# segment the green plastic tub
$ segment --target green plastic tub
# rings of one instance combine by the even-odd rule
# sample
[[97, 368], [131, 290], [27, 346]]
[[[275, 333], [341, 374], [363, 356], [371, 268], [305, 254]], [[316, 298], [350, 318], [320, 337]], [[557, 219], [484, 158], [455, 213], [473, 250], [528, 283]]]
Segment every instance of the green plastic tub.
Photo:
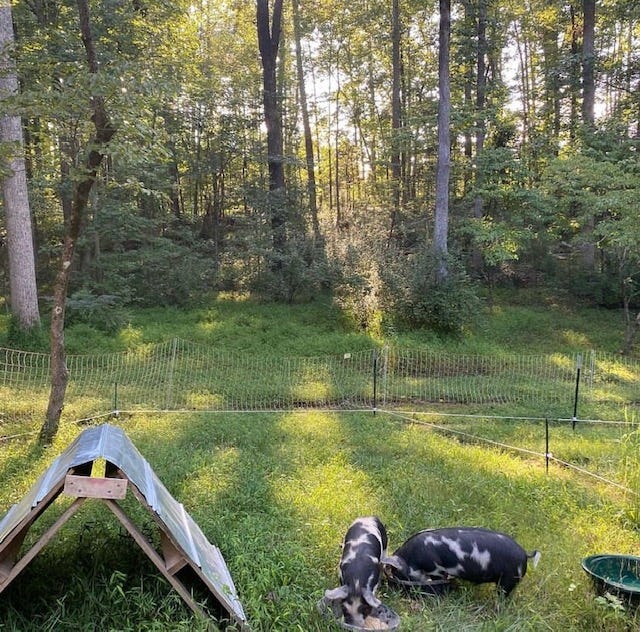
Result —
[[582, 561], [582, 566], [586, 573], [590, 575], [599, 592], [611, 592], [636, 599], [640, 599], [640, 557], [630, 555], [610, 554], [600, 554], [587, 557]]

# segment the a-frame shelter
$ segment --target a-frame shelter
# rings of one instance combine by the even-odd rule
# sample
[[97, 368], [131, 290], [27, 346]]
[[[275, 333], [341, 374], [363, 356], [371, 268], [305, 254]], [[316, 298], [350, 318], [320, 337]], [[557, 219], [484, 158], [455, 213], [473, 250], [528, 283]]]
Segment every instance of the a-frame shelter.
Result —
[[[181, 571], [187, 567], [193, 569], [191, 574], [241, 629], [248, 630], [247, 620], [229, 571], [219, 549], [208, 541], [203, 532], [181, 504], [174, 499], [121, 428], [107, 424], [84, 430], [42, 475], [20, 502], [11, 507], [0, 523], [0, 594], [8, 586], [88, 499], [106, 504], [164, 577], [196, 614], [208, 618], [207, 613], [197, 604], [188, 587], [181, 578]], [[127, 515], [118, 501], [125, 498], [128, 489], [149, 512], [159, 529], [160, 551], [156, 548]], [[29, 529], [61, 494], [69, 495], [75, 499], [42, 536], [26, 551], [21, 550]], [[105, 460], [105, 477], [92, 476], [93, 463], [98, 459]]]

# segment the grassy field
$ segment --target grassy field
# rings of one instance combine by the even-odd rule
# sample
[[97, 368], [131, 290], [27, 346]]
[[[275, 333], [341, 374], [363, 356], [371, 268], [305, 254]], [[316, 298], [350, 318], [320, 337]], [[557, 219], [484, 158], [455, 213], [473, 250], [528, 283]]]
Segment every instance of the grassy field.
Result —
[[[547, 474], [543, 458], [415, 423], [422, 421], [539, 453], [545, 450], [542, 423], [481, 418], [482, 411], [457, 408], [453, 412], [481, 415], [465, 418], [338, 412], [139, 414], [108, 421], [121, 425], [166, 486], [222, 551], [253, 630], [257, 632], [320, 632], [330, 627], [315, 609], [325, 589], [336, 587], [341, 542], [352, 519], [376, 513], [388, 527], [391, 550], [419, 528], [467, 524], [495, 528], [512, 534], [526, 549], [540, 548], [543, 557], [506, 603], [498, 599], [491, 586], [463, 586], [441, 599], [402, 594], [383, 583], [378, 595], [402, 617], [401, 631], [633, 630], [640, 625], [635, 609], [615, 598], [599, 597], [579, 564], [585, 555], [602, 552], [639, 553], [638, 504], [613, 486], [552, 462]], [[481, 325], [461, 340], [443, 340], [425, 332], [364, 332], [351, 330], [348, 320], [329, 306], [264, 306], [223, 296], [207, 307], [189, 311], [147, 310], [132, 313], [124, 326], [111, 335], [84, 323], [70, 328], [66, 336], [70, 352], [94, 353], [135, 348], [177, 337], [259, 355], [322, 355], [338, 348], [367, 349], [386, 340], [422, 348], [486, 354], [567, 352], [589, 348], [616, 352], [621, 334], [617, 312], [578, 309], [543, 296], [532, 305], [498, 303], [483, 315]], [[123, 630], [203, 630], [207, 627], [189, 611], [106, 509], [98, 503], [86, 506], [0, 596], [0, 630]], [[552, 426], [551, 450], [557, 458], [581, 465], [609, 479], [637, 488], [639, 441], [629, 426]], [[27, 492], [36, 479], [83, 428], [71, 422], [81, 411], [70, 401], [54, 445], [39, 449], [32, 434], [0, 443], [0, 517]], [[23, 393], [0, 401], [0, 433], [37, 430], [46, 397]], [[151, 520], [131, 507], [143, 530], [149, 531]], [[7, 319], [0, 319], [0, 347], [6, 343]]]
[[[553, 466], [546, 475], [543, 461], [454, 440], [432, 430], [382, 414], [344, 413], [286, 413], [270, 414], [136, 416], [118, 421], [160, 478], [223, 553], [254, 631], [322, 631], [328, 627], [315, 608], [325, 589], [336, 587], [341, 540], [355, 516], [377, 514], [387, 526], [392, 550], [418, 528], [449, 525], [480, 525], [510, 532], [526, 549], [540, 548], [543, 558], [536, 569], [531, 569], [509, 601], [503, 603], [489, 586], [462, 585], [450, 595], [437, 599], [402, 594], [383, 584], [379, 596], [402, 616], [402, 630], [628, 630], [640, 624], [640, 616], [620, 602], [597, 597], [579, 563], [584, 556], [598, 552], [637, 553], [640, 538], [624, 498], [609, 487]], [[123, 537], [114, 518], [98, 504], [84, 508], [0, 597], [0, 630], [205, 630], [158, 575], [131, 539]], [[53, 446], [42, 452], [28, 441], [5, 445], [0, 457], [0, 503], [4, 508], [21, 498], [52, 459], [64, 448], [81, 429], [65, 425]], [[143, 531], [149, 519], [140, 514]]]
[[[65, 341], [68, 354], [120, 351], [177, 338], [213, 345], [218, 349], [272, 355], [321, 355], [334, 352], [336, 348], [365, 349], [384, 342], [456, 353], [524, 353], [537, 354], [592, 349], [615, 353], [621, 348], [624, 326], [622, 310], [586, 308], [544, 292], [511, 291], [495, 297], [491, 309], [485, 307], [473, 327], [458, 339], [442, 338], [427, 330], [406, 331], [384, 326], [375, 331], [364, 331], [354, 328], [350, 319], [324, 299], [305, 305], [260, 304], [244, 296], [221, 294], [205, 306], [187, 310], [172, 308], [156, 308], [129, 310], [123, 315], [123, 324], [114, 331], [105, 331], [99, 324], [78, 323], [66, 328]], [[8, 346], [9, 316], [0, 313], [0, 346]], [[49, 336], [45, 330], [40, 343], [45, 351]]]

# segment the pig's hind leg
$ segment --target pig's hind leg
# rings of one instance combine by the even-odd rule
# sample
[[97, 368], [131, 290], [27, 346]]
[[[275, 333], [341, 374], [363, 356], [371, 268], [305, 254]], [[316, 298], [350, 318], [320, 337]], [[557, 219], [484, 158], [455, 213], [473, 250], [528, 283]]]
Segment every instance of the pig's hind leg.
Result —
[[500, 594], [505, 598], [509, 596], [514, 589], [518, 584], [521, 578], [516, 576], [510, 575], [502, 575], [497, 582], [497, 587]]

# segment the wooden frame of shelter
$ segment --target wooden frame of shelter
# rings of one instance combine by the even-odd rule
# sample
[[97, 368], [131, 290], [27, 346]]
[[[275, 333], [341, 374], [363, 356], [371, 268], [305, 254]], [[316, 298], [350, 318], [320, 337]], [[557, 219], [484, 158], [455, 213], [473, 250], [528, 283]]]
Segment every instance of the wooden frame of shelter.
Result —
[[[107, 506], [171, 586], [197, 615], [207, 619], [208, 615], [198, 604], [178, 573], [189, 566], [193, 574], [241, 629], [248, 630], [246, 618], [227, 567], [218, 549], [210, 543], [182, 505], [175, 501], [121, 429], [107, 424], [84, 431], [40, 478], [21, 502], [13, 506], [0, 522], [0, 594], [48, 543], [52, 541], [63, 525], [89, 500], [101, 502]], [[159, 552], [125, 512], [117, 500], [125, 499], [128, 489], [150, 513], [159, 530], [160, 546]], [[20, 554], [27, 535], [36, 521], [62, 493], [75, 499], [29, 549]], [[94, 460], [105, 458], [105, 477], [92, 476]]]

